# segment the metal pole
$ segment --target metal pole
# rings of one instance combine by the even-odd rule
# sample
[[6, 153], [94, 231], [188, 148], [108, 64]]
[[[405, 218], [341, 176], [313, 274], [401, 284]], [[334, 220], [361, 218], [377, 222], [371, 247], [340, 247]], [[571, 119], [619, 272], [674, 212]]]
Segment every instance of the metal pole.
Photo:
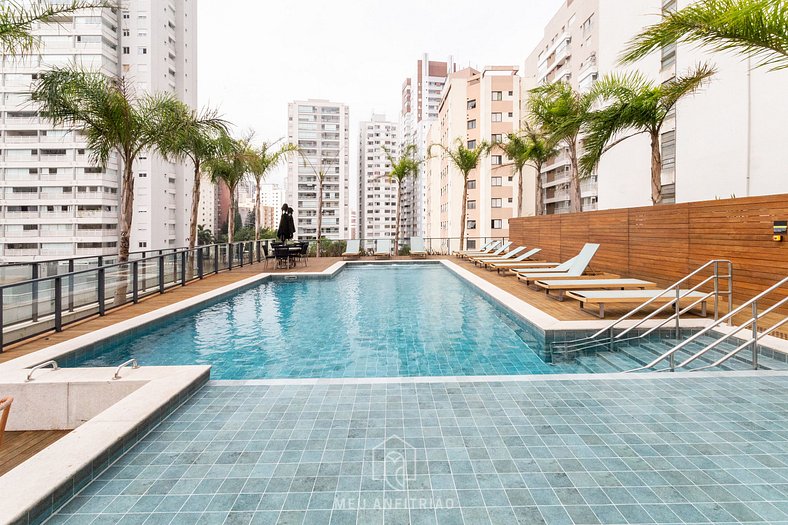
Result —
[[611, 352], [614, 350], [614, 330], [612, 326], [609, 329], [609, 338], [608, 347]]
[[752, 355], [752, 361], [753, 369], [757, 370], [759, 366], [758, 363], [758, 340], [757, 342], [758, 334], [758, 316], [757, 301], [752, 302], [752, 341], [751, 345]]
[[232, 244], [227, 243], [228, 259], [228, 270], [232, 270], [233, 256], [233, 248]]
[[245, 243], [241, 242], [237, 247], [239, 254], [240, 267], [244, 267], [244, 249]]
[[717, 321], [719, 316], [718, 317], [719, 305], [719, 262], [715, 260], [714, 267], [714, 320]]
[[[74, 280], [75, 282], [74, 276], [71, 276], [69, 280], [69, 286], [68, 284], [69, 292], [68, 307], [69, 311], [73, 312], [74, 308]], [[68, 269], [68, 273], [74, 273], [74, 260], [69, 258]]]
[[55, 332], [62, 332], [62, 282], [61, 277], [55, 277], [54, 290], [54, 304], [55, 326]]
[[178, 260], [177, 253], [173, 251], [173, 284], [177, 284], [179, 276], [178, 275]]
[[4, 306], [3, 295], [4, 289], [0, 286], [0, 353], [3, 353], [4, 342], [3, 337], [3, 330], [4, 326], [3, 315]]
[[219, 257], [220, 253], [219, 246], [217, 243], [215, 246], [214, 244], [214, 273], [218, 275], [219, 269]]
[[186, 264], [187, 260], [186, 255], [186, 251], [181, 251], [181, 282], [182, 286], [186, 286]]
[[132, 299], [134, 304], [138, 303], [139, 293], [139, 276], [138, 272], [139, 266], [138, 261], [132, 261]]
[[733, 264], [730, 262], [728, 262], [729, 271], [728, 274], [728, 314], [733, 310]]
[[164, 263], [165, 263], [163, 255], [159, 255], [158, 274], [158, 280], [159, 292], [163, 294], [165, 290], [164, 281]]
[[31, 269], [31, 275], [33, 280], [31, 284], [31, 318], [34, 322], [38, 320], [38, 297], [39, 285], [36, 280], [39, 276], [38, 265], [37, 263], [33, 263]]
[[105, 269], [102, 267], [98, 267], [98, 303], [99, 315], [105, 315]]
[[257, 263], [258, 262], [259, 263], [262, 261], [261, 256], [261, 247], [262, 241], [260, 240], [256, 241]]
[[197, 250], [197, 259], [198, 273], [198, 277], [199, 279], [203, 279], [203, 249], [204, 248], [200, 247]]

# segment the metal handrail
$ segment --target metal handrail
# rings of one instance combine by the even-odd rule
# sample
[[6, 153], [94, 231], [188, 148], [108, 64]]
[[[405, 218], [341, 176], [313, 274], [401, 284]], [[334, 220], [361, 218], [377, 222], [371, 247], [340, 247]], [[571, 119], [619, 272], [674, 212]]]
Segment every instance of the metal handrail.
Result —
[[[732, 308], [733, 280], [733, 265], [730, 260], [722, 259], [714, 259], [704, 264], [672, 285], [590, 336], [561, 343], [563, 349], [570, 352], [574, 352], [606, 345], [611, 346], [618, 340], [623, 341], [643, 338], [675, 320], [677, 335], [680, 328], [680, 316], [714, 295], [714, 314], [715, 322], [719, 317], [719, 295], [724, 294], [728, 296], [728, 311]], [[622, 323], [663, 297], [670, 293], [676, 293], [676, 300], [664, 304], [633, 325], [618, 334], [614, 334], [614, 329]], [[648, 331], [633, 338], [624, 339], [625, 335], [635, 330], [674, 304], [676, 312]], [[680, 307], [680, 300], [713, 281], [714, 289], [684, 308]], [[714, 267], [714, 273], [696, 285], [682, 292], [681, 286], [710, 267]], [[721, 278], [728, 279], [728, 289], [722, 293], [719, 289], [719, 282]], [[728, 269], [727, 275], [720, 275], [720, 265], [726, 265]], [[608, 339], [603, 342], [598, 341], [598, 337], [608, 334]]]
[[[652, 368], [666, 359], [671, 359], [671, 365], [670, 370], [672, 371], [676, 368], [673, 362], [673, 357], [677, 352], [709, 332], [730, 320], [746, 308], [751, 307], [756, 310], [758, 301], [772, 292], [788, 283], [788, 276], [733, 310], [707, 327], [701, 330], [664, 353], [660, 356], [644, 366], [626, 371], [628, 373], [646, 370]], [[756, 311], [751, 319], [742, 326], [747, 326], [760, 317]], [[777, 304], [783, 304], [787, 298]], [[757, 325], [755, 325], [753, 330], [757, 330]], [[739, 327], [737, 332], [743, 327]], [[715, 342], [715, 346], [720, 342]], [[767, 310], [771, 311], [774, 307]], [[727, 339], [727, 336], [722, 339]]]
[[132, 358], [118, 366], [115, 371], [114, 375], [112, 379], [115, 380], [121, 379], [120, 372], [124, 367], [131, 366], [132, 369], [139, 369], [140, 367], [136, 359]]
[[691, 370], [692, 371], [699, 371], [718, 366], [733, 357], [742, 350], [753, 344], [757, 345], [758, 341], [764, 337], [770, 334], [784, 324], [788, 323], [788, 317], [785, 317], [767, 329], [760, 333], [755, 337], [751, 338], [743, 343], [739, 346], [716, 361], [708, 365]]
[[34, 373], [38, 370], [51, 366], [53, 371], [59, 370], [59, 366], [55, 360], [50, 360], [35, 366], [31, 368], [31, 369], [24, 382], [28, 382], [32, 381], [32, 377]]

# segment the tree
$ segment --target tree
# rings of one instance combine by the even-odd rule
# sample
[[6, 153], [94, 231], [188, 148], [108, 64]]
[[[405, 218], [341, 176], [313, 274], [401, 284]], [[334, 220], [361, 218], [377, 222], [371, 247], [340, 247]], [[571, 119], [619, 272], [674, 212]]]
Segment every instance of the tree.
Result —
[[508, 133], [507, 138], [507, 143], [498, 145], [512, 162], [511, 164], [518, 175], [518, 203], [517, 216], [523, 216], [523, 170], [528, 164], [536, 170], [535, 197], [535, 206], [537, 215], [543, 214], [543, 195], [541, 176], [542, 167], [550, 158], [557, 154], [555, 146], [543, 132], [526, 123], [525, 127], [519, 133]]
[[32, 51], [36, 48], [37, 43], [36, 38], [31, 34], [35, 23], [46, 23], [56, 21], [59, 16], [69, 14], [84, 9], [104, 7], [109, 7], [108, 2], [102, 2], [79, 0], [33, 3], [24, 2], [17, 0], [6, 0], [0, 3], [0, 53], [11, 56]]
[[648, 27], [630, 42], [622, 55], [622, 62], [634, 62], [660, 48], [677, 43], [685, 43], [708, 47], [716, 51], [732, 51], [756, 60], [756, 67], [768, 67], [774, 70], [788, 68], [788, 3], [784, 0], [701, 0], [678, 11], [665, 13], [662, 22]]
[[249, 160], [249, 144], [244, 140], [235, 139], [227, 134], [222, 134], [218, 140], [218, 148], [219, 154], [214, 158], [208, 160], [204, 163], [204, 167], [211, 177], [213, 183], [223, 182], [227, 187], [230, 193], [230, 208], [228, 216], [228, 242], [233, 244], [237, 220], [237, 188], [245, 178], [247, 172]]
[[537, 88], [531, 91], [529, 97], [529, 103], [532, 119], [538, 127], [544, 131], [553, 143], [562, 144], [568, 151], [570, 162], [570, 203], [571, 211], [576, 212], [582, 211], [582, 202], [580, 184], [579, 157], [579, 139], [584, 125], [591, 110], [592, 99], [589, 95], [577, 92], [566, 82], [554, 82]]
[[255, 211], [256, 210], [252, 209], [247, 213], [247, 216], [243, 224], [244, 227], [253, 228], [255, 228], [256, 222], [256, 216]]
[[298, 147], [292, 144], [284, 144], [277, 148], [276, 147], [277, 142], [265, 142], [258, 148], [254, 149], [251, 156], [250, 171], [255, 183], [255, 240], [259, 240], [260, 231], [262, 227], [262, 221], [260, 205], [261, 199], [261, 186], [267, 175], [284, 161], [289, 154], [298, 151]]
[[203, 225], [198, 225], [197, 230], [197, 241], [200, 246], [212, 244], [214, 243], [214, 239], [212, 231], [208, 228]]
[[395, 183], [397, 189], [396, 196], [395, 227], [395, 235], [394, 240], [395, 252], [399, 254], [399, 240], [400, 218], [401, 209], [400, 202], [400, 198], [402, 190], [402, 185], [408, 177], [417, 177], [421, 161], [415, 158], [415, 154], [417, 150], [415, 144], [410, 144], [405, 146], [403, 151], [399, 157], [395, 158], [388, 149], [384, 147], [385, 154], [391, 166], [389, 173], [385, 175], [390, 183]]
[[713, 67], [703, 64], [662, 84], [654, 84], [639, 73], [610, 74], [597, 82], [591, 92], [593, 98], [602, 108], [592, 112], [589, 117], [584, 141], [585, 153], [581, 160], [581, 167], [584, 173], [590, 173], [599, 162], [602, 155], [611, 148], [631, 137], [644, 133], [649, 134], [651, 146], [651, 196], [653, 205], [662, 202], [662, 182], [661, 131], [665, 120], [679, 100], [694, 93], [703, 86], [715, 72]]
[[163, 155], [182, 161], [186, 160], [190, 161], [193, 167], [192, 200], [190, 214], [189, 245], [189, 258], [188, 269], [190, 278], [193, 271], [194, 250], [198, 235], [198, 220], [202, 175], [202, 164], [219, 155], [219, 138], [222, 134], [227, 132], [227, 123], [218, 117], [216, 110], [204, 109], [199, 113], [193, 110], [185, 104], [181, 103], [180, 124], [175, 132], [160, 136], [157, 145]]
[[142, 150], [157, 149], [162, 136], [174, 134], [180, 125], [182, 103], [170, 94], [145, 95], [137, 97], [123, 78], [109, 78], [99, 73], [82, 71], [71, 67], [53, 69], [43, 75], [35, 87], [32, 96], [32, 100], [40, 104], [41, 113], [55, 124], [79, 127], [85, 134], [92, 160], [98, 165], [105, 166], [115, 152], [123, 168], [119, 214], [120, 234], [118, 261], [124, 262], [128, 261], [130, 237], [133, 215], [134, 182], [133, 165]]
[[450, 162], [462, 175], [464, 180], [461, 213], [460, 236], [460, 249], [462, 249], [465, 237], [467, 208], [468, 177], [471, 171], [477, 168], [481, 158], [489, 154], [492, 147], [488, 142], [484, 141], [479, 142], [473, 149], [467, 148], [462, 139], [456, 138], [455, 147], [451, 148], [439, 143], [431, 144], [428, 149], [428, 154], [431, 154], [434, 148], [440, 149], [448, 157]]

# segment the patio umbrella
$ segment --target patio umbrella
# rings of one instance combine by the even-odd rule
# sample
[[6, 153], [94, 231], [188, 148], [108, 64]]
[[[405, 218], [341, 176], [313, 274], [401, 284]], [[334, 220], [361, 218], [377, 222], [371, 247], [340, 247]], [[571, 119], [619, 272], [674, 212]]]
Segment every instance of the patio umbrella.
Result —
[[293, 216], [294, 209], [288, 206], [287, 215], [287, 225], [289, 234], [288, 239], [292, 239], [296, 231]]
[[279, 224], [277, 232], [277, 238], [283, 242], [292, 237], [292, 233], [289, 231], [292, 218], [288, 219], [288, 205], [284, 204], [282, 207], [282, 213]]

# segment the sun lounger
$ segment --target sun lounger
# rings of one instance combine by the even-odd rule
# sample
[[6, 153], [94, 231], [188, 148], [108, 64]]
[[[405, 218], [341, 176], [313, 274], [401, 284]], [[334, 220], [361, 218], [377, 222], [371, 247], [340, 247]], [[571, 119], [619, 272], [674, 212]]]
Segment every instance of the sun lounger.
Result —
[[0, 400], [0, 446], [3, 440], [3, 436], [7, 423], [10, 411], [11, 406], [13, 402], [13, 397], [2, 397]]
[[410, 242], [410, 256], [413, 258], [426, 258], [427, 252], [424, 246], [424, 242], [423, 238], [419, 237], [411, 237]]
[[496, 265], [500, 265], [501, 268], [505, 268], [508, 265], [519, 265], [530, 264], [529, 259], [541, 251], [541, 248], [535, 248], [521, 253], [516, 257], [508, 259], [480, 259], [481, 266], [492, 270]]
[[[535, 286], [544, 290], [549, 297], [553, 297], [559, 301], [563, 301], [565, 292], [569, 291], [588, 290], [639, 290], [656, 288], [656, 283], [639, 279], [625, 278], [621, 279], [601, 278], [592, 278], [584, 279], [566, 278], [568, 279], [550, 280], [538, 280], [534, 282]], [[551, 295], [551, 291], [557, 292], [557, 295]]]
[[[534, 281], [542, 279], [547, 279], [573, 277], [579, 277], [584, 274], [589, 264], [599, 247], [599, 244], [587, 243], [582, 249], [578, 255], [566, 262], [552, 269], [542, 270], [537, 269], [520, 271], [516, 271], [518, 279], [528, 284]], [[608, 278], [614, 278], [613, 276], [605, 274]]]
[[[498, 247], [497, 250], [493, 251], [489, 256], [491, 257], [495, 257], [500, 255], [514, 243], [510, 242], [506, 242]], [[465, 253], [460, 256], [463, 258], [468, 258], [481, 256], [486, 255], [483, 253]]]
[[342, 255], [343, 259], [354, 258], [360, 258], [360, 240], [348, 240], [347, 242], [346, 251]]
[[[590, 291], [576, 290], [568, 291], [566, 295], [580, 302], [580, 308], [599, 317], [604, 318], [606, 304], [641, 304], [660, 295], [664, 290], [650, 290], [624, 290]], [[697, 301], [707, 294], [699, 292], [683, 292], [680, 301], [681, 307], [685, 307]], [[677, 300], [674, 292], [655, 299], [651, 304], [658, 306]], [[706, 317], [706, 299], [700, 303], [701, 315]], [[588, 309], [588, 305], [598, 305], [598, 313]]]
[[510, 260], [521, 252], [527, 247], [523, 246], [520, 246], [504, 254], [497, 256], [480, 256], [468, 257], [469, 260], [474, 262], [475, 265], [479, 265], [482, 261], [492, 261], [490, 262]]
[[503, 266], [499, 269], [508, 270], [508, 274], [517, 275], [526, 272], [536, 272], [540, 271], [553, 272], [564, 272], [569, 270], [576, 257], [574, 257], [562, 263], [548, 262], [529, 262], [519, 263], [511, 267]]
[[374, 254], [375, 258], [381, 259], [382, 258], [391, 258], [392, 241], [388, 239], [381, 239], [376, 241], [376, 248]]
[[454, 252], [454, 255], [458, 257], [462, 257], [468, 254], [478, 254], [491, 253], [497, 249], [502, 243], [502, 241], [491, 241], [482, 247], [478, 250], [464, 250], [466, 251], [459, 250]]

